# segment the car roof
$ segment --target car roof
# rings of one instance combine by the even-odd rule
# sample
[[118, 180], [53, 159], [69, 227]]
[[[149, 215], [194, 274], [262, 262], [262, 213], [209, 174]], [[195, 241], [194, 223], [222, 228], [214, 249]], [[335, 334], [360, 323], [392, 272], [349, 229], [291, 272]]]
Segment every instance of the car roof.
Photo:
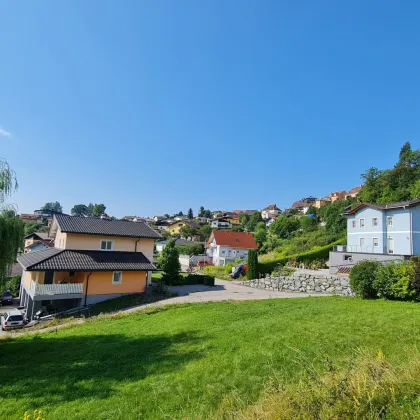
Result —
[[16, 310], [12, 311], [10, 311], [6, 313], [10, 316], [22, 315], [22, 313], [20, 311]]

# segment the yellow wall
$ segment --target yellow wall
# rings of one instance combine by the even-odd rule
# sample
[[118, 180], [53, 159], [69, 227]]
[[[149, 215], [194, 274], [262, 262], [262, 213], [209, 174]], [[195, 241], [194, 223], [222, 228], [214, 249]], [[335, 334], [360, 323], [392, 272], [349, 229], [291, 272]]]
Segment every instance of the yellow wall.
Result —
[[62, 230], [58, 227], [54, 243], [54, 247], [56, 248], [65, 249], [66, 247], [67, 233], [64, 233], [60, 231]]
[[146, 283], [146, 272], [122, 272], [122, 283], [118, 285], [113, 285], [112, 280], [113, 272], [93, 272], [89, 278], [87, 295], [102, 294], [136, 293], [144, 292]]
[[[122, 283], [117, 285], [112, 284], [113, 272], [92, 272], [89, 278], [88, 295], [99, 294], [139, 293], [144, 292], [146, 284], [146, 272], [137, 272], [122, 272]], [[38, 277], [38, 284], [43, 284], [45, 272], [33, 272], [23, 271], [22, 280], [26, 288], [29, 289], [31, 280], [35, 281]], [[86, 294], [86, 287], [88, 272], [76, 272], [70, 283], [84, 283], [84, 294]], [[54, 283], [57, 284], [69, 276], [69, 272], [55, 272]]]
[[168, 229], [171, 235], [178, 234], [179, 234], [182, 227], [186, 225], [186, 223], [182, 221], [179, 221], [175, 223], [174, 224], [169, 226]]
[[100, 250], [100, 245], [102, 240], [110, 240], [114, 242], [114, 251], [134, 252], [136, 241], [138, 240], [137, 245], [137, 252], [141, 252], [151, 261], [153, 258], [153, 252], [154, 240], [145, 238], [140, 239], [120, 237], [112, 237], [100, 235], [72, 234], [70, 233], [64, 234], [60, 232], [60, 239], [62, 235], [66, 235], [65, 242], [65, 248], [68, 249], [91, 250]]

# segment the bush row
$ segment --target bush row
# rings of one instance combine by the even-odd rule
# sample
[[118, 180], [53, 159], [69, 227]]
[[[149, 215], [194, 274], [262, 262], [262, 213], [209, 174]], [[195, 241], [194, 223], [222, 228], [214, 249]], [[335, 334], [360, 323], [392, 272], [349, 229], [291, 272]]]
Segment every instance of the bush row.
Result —
[[364, 261], [359, 263], [351, 270], [350, 277], [350, 285], [355, 295], [364, 299], [372, 299], [380, 297], [397, 300], [420, 300], [420, 257], [413, 257], [409, 261], [393, 262], [383, 265], [375, 261]]
[[290, 260], [294, 259], [298, 262], [306, 262], [316, 260], [325, 259], [329, 259], [329, 252], [332, 251], [334, 245], [338, 245], [343, 243], [342, 239], [325, 246], [321, 247], [317, 247], [310, 251], [299, 254], [288, 256], [282, 257], [271, 261], [263, 262], [259, 263], [259, 272], [262, 274], [269, 274], [273, 272], [279, 264], [284, 265]]
[[173, 286], [188, 285], [192, 285], [201, 284], [209, 286], [214, 286], [215, 278], [211, 276], [207, 275], [193, 274], [189, 274], [186, 276], [180, 276], [179, 280], [173, 281], [165, 281], [165, 284]]

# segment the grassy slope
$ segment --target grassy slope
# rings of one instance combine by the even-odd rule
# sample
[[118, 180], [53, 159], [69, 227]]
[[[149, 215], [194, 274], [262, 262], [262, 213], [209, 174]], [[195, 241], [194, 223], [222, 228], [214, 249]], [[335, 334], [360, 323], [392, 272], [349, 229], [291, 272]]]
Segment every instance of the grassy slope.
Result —
[[409, 356], [411, 347], [419, 345], [418, 322], [420, 315], [420, 304], [380, 301], [363, 301], [341, 298], [309, 298], [250, 302], [214, 303], [170, 307], [146, 313], [114, 318], [100, 318], [77, 327], [55, 333], [0, 341], [0, 373], [2, 388], [0, 395], [0, 418], [22, 418], [25, 410], [41, 408], [49, 419], [82, 419], [187, 418], [207, 418], [219, 415], [229, 399], [229, 411], [234, 407], [241, 408], [256, 401], [267, 382], [274, 378], [281, 383], [293, 383], [299, 379], [308, 363], [323, 367], [326, 357], [343, 367], [360, 348], [367, 348], [375, 355], [380, 348], [389, 359], [398, 364]]

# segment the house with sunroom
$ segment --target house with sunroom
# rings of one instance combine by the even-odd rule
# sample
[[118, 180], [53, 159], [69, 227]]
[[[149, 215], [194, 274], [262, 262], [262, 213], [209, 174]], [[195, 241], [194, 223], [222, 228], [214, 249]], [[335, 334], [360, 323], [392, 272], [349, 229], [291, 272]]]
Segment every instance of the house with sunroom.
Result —
[[113, 220], [103, 218], [81, 217], [55, 214], [48, 234], [53, 241], [53, 246], [47, 249], [18, 256], [18, 262], [23, 270], [20, 295], [20, 304], [26, 308], [29, 319], [43, 306], [47, 306], [59, 311], [96, 303], [129, 294], [144, 292], [155, 266], [152, 264], [154, 241], [162, 237], [145, 223]]
[[412, 255], [420, 255], [420, 199], [388, 204], [380, 204], [362, 203], [343, 214], [347, 219], [347, 245], [336, 245], [330, 255], [330, 273], [344, 272], [359, 262], [365, 260], [388, 261], [408, 259]]

